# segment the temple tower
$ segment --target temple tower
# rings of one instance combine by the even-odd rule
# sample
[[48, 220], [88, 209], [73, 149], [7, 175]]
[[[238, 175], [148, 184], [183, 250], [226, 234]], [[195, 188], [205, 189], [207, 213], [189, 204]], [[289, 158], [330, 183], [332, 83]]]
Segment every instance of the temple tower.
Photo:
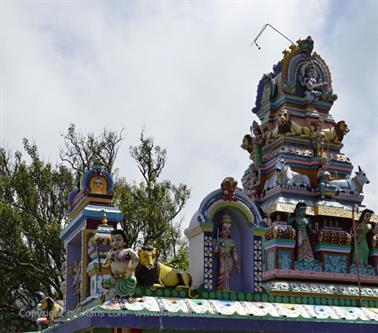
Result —
[[117, 226], [118, 222], [122, 221], [123, 215], [120, 210], [112, 205], [113, 194], [113, 181], [111, 175], [106, 171], [102, 165], [94, 165], [92, 169], [83, 174], [81, 178], [80, 185], [71, 192], [69, 196], [69, 210], [68, 217], [70, 221], [63, 230], [60, 236], [64, 243], [66, 254], [65, 287], [65, 306], [67, 310], [73, 309], [77, 304], [84, 304], [97, 296], [101, 291], [101, 277], [105, 274], [110, 274], [105, 269], [101, 269], [101, 262], [110, 245], [110, 231]]
[[324, 282], [338, 281], [348, 283], [377, 283], [377, 242], [372, 240], [378, 237], [372, 234], [378, 215], [372, 215], [366, 240], [370, 247], [370, 260], [366, 256], [369, 251], [358, 247], [360, 241], [357, 237], [364, 185], [369, 183], [368, 177], [360, 166], [356, 169], [356, 174], [352, 175], [353, 166], [349, 158], [342, 152], [344, 136], [350, 132], [346, 121], [333, 118], [330, 111], [337, 97], [333, 92], [331, 74], [328, 66], [321, 56], [314, 51], [314, 43], [310, 36], [290, 46], [289, 50], [284, 50], [282, 60], [275, 65], [272, 72], [263, 75], [258, 85], [255, 107], [251, 110], [259, 118], [250, 125], [250, 133], [244, 136], [241, 147], [247, 151], [252, 162], [242, 178], [244, 191], [265, 214], [264, 222], [266, 230], [263, 235], [263, 281], [267, 290], [274, 280], [316, 280]]

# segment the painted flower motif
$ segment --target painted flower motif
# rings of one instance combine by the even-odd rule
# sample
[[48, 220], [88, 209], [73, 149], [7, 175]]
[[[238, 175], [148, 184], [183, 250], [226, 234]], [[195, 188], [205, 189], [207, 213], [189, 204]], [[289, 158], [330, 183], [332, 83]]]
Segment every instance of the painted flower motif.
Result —
[[210, 282], [206, 282], [208, 283], [205, 283], [205, 288], [208, 289], [212, 289], [212, 284]]
[[261, 243], [256, 244], [254, 246], [254, 250], [261, 250], [262, 246], [261, 247]]
[[364, 288], [365, 293], [368, 295], [373, 295], [374, 293], [372, 289], [368, 288]]
[[317, 285], [313, 284], [311, 284], [310, 287], [311, 291], [315, 292], [319, 292], [319, 289]]
[[289, 283], [283, 282], [282, 281], [281, 288], [284, 290], [289, 290], [290, 286]]
[[300, 284], [302, 291], [309, 291], [309, 289], [310, 289], [308, 285], [304, 283], [301, 283], [301, 286]]
[[343, 293], [347, 293], [348, 291], [346, 287], [340, 287], [340, 291]]
[[354, 294], [352, 295], [358, 294], [358, 289], [354, 287], [349, 287], [349, 290], [350, 294]]
[[320, 291], [324, 293], [329, 293], [329, 291], [327, 287], [328, 286], [320, 286]]
[[298, 291], [300, 288], [298, 284], [297, 283], [293, 283], [292, 286], [292, 290], [294, 291]]

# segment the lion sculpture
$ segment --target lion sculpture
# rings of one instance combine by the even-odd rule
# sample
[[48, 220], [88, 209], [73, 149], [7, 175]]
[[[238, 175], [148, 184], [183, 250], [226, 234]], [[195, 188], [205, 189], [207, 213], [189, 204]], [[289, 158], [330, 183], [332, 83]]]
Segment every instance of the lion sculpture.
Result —
[[39, 303], [37, 307], [37, 310], [41, 313], [39, 314], [47, 318], [50, 325], [55, 321], [62, 315], [63, 311], [63, 305], [56, 301], [50, 297], [46, 296], [43, 292], [37, 292], [35, 295]]
[[253, 140], [251, 135], [248, 134], [244, 136], [242, 141], [241, 148], [245, 150], [249, 153], [251, 154], [254, 150], [253, 145]]
[[338, 122], [332, 127], [327, 129], [325, 129], [320, 132], [324, 133], [325, 137], [327, 143], [331, 143], [340, 144], [342, 141], [345, 135], [350, 131], [345, 121], [342, 120]]
[[193, 297], [191, 294], [192, 276], [187, 272], [178, 270], [163, 264], [157, 261], [157, 248], [150, 246], [143, 246], [138, 253], [140, 260], [135, 272], [136, 277], [139, 285], [153, 289], [168, 287], [174, 287], [178, 290], [183, 289], [188, 289], [189, 296]]
[[292, 120], [289, 114], [286, 110], [282, 110], [278, 113], [277, 120], [277, 126], [272, 130], [268, 132], [267, 137], [268, 142], [274, 139], [283, 134], [301, 136], [306, 137], [310, 137], [311, 133], [311, 129], [306, 126], [302, 126]]
[[231, 177], [227, 177], [222, 181], [221, 185], [221, 189], [223, 193], [224, 194], [223, 199], [227, 201], [234, 201], [236, 200], [235, 196], [235, 192], [237, 187], [237, 181], [235, 181], [235, 179]]

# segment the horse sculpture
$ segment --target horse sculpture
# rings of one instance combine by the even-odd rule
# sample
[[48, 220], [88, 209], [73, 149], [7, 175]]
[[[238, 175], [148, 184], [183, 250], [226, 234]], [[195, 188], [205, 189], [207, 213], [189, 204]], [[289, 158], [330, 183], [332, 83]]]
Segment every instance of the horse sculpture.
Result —
[[365, 184], [369, 184], [370, 182], [365, 173], [361, 168], [362, 167], [358, 166], [358, 171], [355, 172], [356, 174], [352, 179], [349, 175], [349, 177], [345, 179], [341, 179], [329, 181], [329, 185], [334, 185], [336, 189], [336, 193], [341, 192], [357, 193], [359, 194], [363, 193], [363, 187]]
[[310, 181], [309, 177], [305, 175], [299, 173], [292, 170], [289, 164], [285, 161], [283, 157], [279, 157], [276, 161], [274, 166], [275, 170], [272, 176], [265, 182], [264, 187], [264, 192], [278, 185], [284, 185], [305, 187], [309, 190], [311, 188]]

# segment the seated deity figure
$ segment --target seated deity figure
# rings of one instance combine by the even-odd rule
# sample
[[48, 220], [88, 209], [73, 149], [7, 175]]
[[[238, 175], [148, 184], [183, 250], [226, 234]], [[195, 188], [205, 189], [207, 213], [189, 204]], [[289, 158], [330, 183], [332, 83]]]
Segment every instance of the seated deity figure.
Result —
[[294, 212], [294, 216], [289, 215], [288, 222], [290, 224], [295, 223], [296, 231], [296, 239], [297, 257], [298, 261], [314, 261], [314, 256], [310, 240], [309, 233], [314, 231], [310, 227], [310, 223], [309, 219], [305, 217], [306, 211], [307, 206], [305, 202], [301, 201], [297, 203]]
[[354, 247], [353, 256], [352, 260], [355, 265], [368, 265], [369, 248], [367, 240], [367, 234], [372, 228], [371, 224], [369, 223], [371, 218], [374, 213], [371, 209], [364, 209], [362, 212], [358, 222], [356, 223], [355, 228], [352, 227], [351, 233], [354, 240]]
[[312, 100], [316, 97], [317, 97], [321, 96], [324, 92], [328, 90], [328, 82], [318, 82], [318, 74], [314, 63], [310, 61], [307, 65], [306, 67], [302, 67], [305, 69], [304, 77], [300, 76], [300, 82], [302, 85], [306, 90], [305, 94], [308, 99]]
[[328, 161], [326, 158], [322, 158], [321, 161], [321, 166], [318, 171], [317, 176], [317, 178], [319, 182], [319, 187], [320, 195], [321, 199], [324, 199], [326, 190], [334, 191], [337, 188], [334, 186], [329, 184], [332, 179], [333, 179], [330, 172], [328, 170]]
[[232, 219], [229, 213], [225, 213], [221, 221], [218, 229], [218, 233], [216, 241], [214, 245], [214, 251], [218, 257], [218, 290], [230, 290], [230, 284], [231, 276], [234, 264], [238, 273], [240, 273], [240, 268], [238, 259], [237, 246], [236, 242], [231, 238]]
[[129, 248], [126, 248], [126, 236], [122, 230], [114, 230], [111, 232], [112, 238], [112, 247], [103, 265], [105, 268], [110, 266], [111, 270], [112, 276], [103, 280], [102, 284], [104, 288], [114, 288], [116, 299], [122, 301], [125, 299], [129, 302], [133, 301], [132, 297], [135, 293], [135, 289], [137, 281], [134, 274], [137, 264], [138, 266], [139, 259], [137, 253], [133, 250]]

